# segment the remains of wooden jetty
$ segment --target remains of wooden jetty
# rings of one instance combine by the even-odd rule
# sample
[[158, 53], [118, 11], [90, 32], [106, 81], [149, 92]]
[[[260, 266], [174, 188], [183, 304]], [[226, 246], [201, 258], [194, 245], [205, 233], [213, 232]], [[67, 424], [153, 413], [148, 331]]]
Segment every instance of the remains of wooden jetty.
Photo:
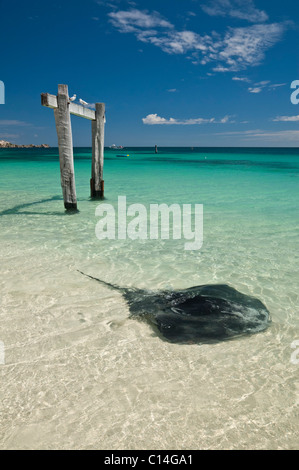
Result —
[[105, 116], [105, 103], [95, 103], [95, 110], [89, 108], [75, 103], [70, 100], [68, 93], [68, 86], [59, 84], [58, 87], [58, 96], [47, 93], [41, 93], [41, 105], [54, 109], [54, 113], [58, 140], [61, 180], [65, 210], [77, 210], [77, 199], [76, 195], [73, 150], [72, 132], [70, 115], [72, 114], [92, 121], [92, 165], [90, 185], [91, 195], [92, 198], [104, 198], [104, 192], [103, 168], [104, 158], [104, 138]]

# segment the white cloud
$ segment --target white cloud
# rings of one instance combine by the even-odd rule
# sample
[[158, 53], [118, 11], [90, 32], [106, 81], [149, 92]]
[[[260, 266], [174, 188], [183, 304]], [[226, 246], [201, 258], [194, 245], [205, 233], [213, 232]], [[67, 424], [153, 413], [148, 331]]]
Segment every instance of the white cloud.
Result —
[[228, 115], [224, 116], [220, 121], [220, 123], [225, 123], [229, 122], [229, 120], [230, 116]]
[[262, 87], [249, 87], [248, 90], [251, 93], [257, 94], [261, 92], [262, 91]]
[[0, 120], [0, 126], [29, 126], [32, 124], [23, 121], [15, 120]]
[[281, 39], [283, 33], [285, 28], [285, 25], [281, 23], [274, 23], [270, 24], [263, 24], [240, 28], [229, 28], [221, 44], [218, 43], [218, 50], [214, 53], [209, 54], [209, 58], [224, 62], [229, 66], [229, 70], [234, 71], [245, 69], [248, 66], [255, 66], [261, 63], [264, 58], [266, 50], [270, 48]]
[[244, 77], [240, 77], [234, 76], [236, 77], [232, 77], [233, 82], [234, 81], [238, 81], [245, 82], [249, 83], [250, 81], [248, 78]]
[[265, 81], [261, 81], [255, 84], [257, 86], [261, 86], [263, 87], [269, 84], [271, 82], [268, 80], [263, 80]]
[[287, 85], [287, 83], [282, 83], [280, 84], [275, 84], [269, 85], [269, 88], [275, 88]]
[[214, 64], [213, 71], [218, 72], [240, 71], [250, 66], [260, 65], [265, 56], [265, 52], [281, 40], [282, 35], [286, 28], [287, 23], [257, 24], [245, 27], [229, 28], [223, 36], [214, 32], [210, 34], [201, 35], [196, 32], [188, 30], [177, 31], [174, 26], [157, 12], [151, 12], [132, 9], [128, 11], [118, 11], [109, 13], [110, 23], [122, 33], [133, 33], [139, 41], [155, 45], [168, 54], [185, 54], [195, 64]]
[[122, 32], [134, 32], [138, 34], [142, 32], [145, 29], [149, 30], [156, 27], [161, 28], [173, 28], [172, 24], [162, 18], [159, 13], [155, 12], [150, 14], [146, 11], [141, 11], [136, 9], [132, 9], [128, 11], [123, 11], [113, 12], [109, 13], [111, 23], [118, 29]]
[[269, 90], [267, 91], [274, 90], [278, 87], [280, 87], [286, 85], [286, 83], [280, 84], [270, 84], [270, 82], [269, 80], [265, 80], [254, 84], [254, 87], [249, 87], [248, 90], [251, 93], [259, 93], [264, 89]]
[[167, 91], [171, 93], [177, 92], [177, 89], [173, 88], [174, 89], [168, 89]]
[[180, 32], [176, 31], [170, 31], [166, 34], [160, 36], [154, 35], [152, 31], [148, 31], [138, 35], [138, 39], [142, 40], [142, 41], [151, 43], [161, 48], [165, 52], [171, 54], [182, 54], [186, 53], [190, 51], [207, 51], [207, 38], [203, 38], [199, 35], [191, 31], [184, 31]]
[[299, 121], [299, 115], [295, 116], [278, 116], [272, 121], [279, 122], [295, 122]]
[[294, 141], [299, 142], [299, 130], [288, 130], [284, 131], [273, 132], [269, 131], [263, 131], [259, 133], [255, 134], [252, 134], [253, 137], [265, 138], [268, 140], [275, 141]]
[[227, 67], [225, 67], [223, 66], [219, 65], [213, 68], [214, 73], [215, 72], [228, 72], [231, 70]]
[[18, 134], [1, 133], [0, 133], [0, 140], [5, 139], [16, 139], [20, 137]]
[[142, 119], [143, 123], [146, 124], [152, 125], [159, 124], [176, 124], [176, 120], [172, 118], [171, 118], [168, 120], [159, 116], [156, 114], [150, 114], [143, 118]]
[[279, 143], [288, 142], [295, 142], [293, 141], [299, 142], [299, 130], [272, 131], [267, 131], [259, 129], [254, 130], [227, 132], [216, 133], [213, 135], [229, 136], [227, 137], [234, 136], [239, 136], [245, 140], [249, 141], [253, 139], [263, 139], [268, 142], [281, 142]]
[[252, 0], [213, 0], [208, 3], [200, 6], [204, 12], [211, 16], [228, 16], [239, 19], [246, 20], [250, 22], [257, 23], [263, 22], [268, 20], [268, 16], [265, 11], [259, 10], [255, 7]]
[[143, 118], [142, 120], [144, 124], [153, 125], [188, 125], [201, 124], [210, 122], [214, 122], [214, 118], [210, 119], [206, 119], [202, 118], [193, 119], [179, 120], [172, 118], [167, 119], [159, 116], [156, 114], [150, 114]]
[[214, 118], [207, 119], [205, 118], [186, 119], [180, 120], [173, 118], [168, 119], [161, 117], [156, 114], [150, 114], [143, 118], [142, 119], [143, 123], [149, 125], [199, 125], [209, 123], [228, 123], [230, 116], [225, 116], [218, 121]]

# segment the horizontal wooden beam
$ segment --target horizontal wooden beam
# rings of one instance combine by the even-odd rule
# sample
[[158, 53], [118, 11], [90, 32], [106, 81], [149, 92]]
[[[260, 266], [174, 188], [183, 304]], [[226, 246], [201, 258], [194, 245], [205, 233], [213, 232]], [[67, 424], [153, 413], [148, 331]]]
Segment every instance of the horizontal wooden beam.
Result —
[[[96, 115], [95, 110], [90, 109], [72, 102], [70, 102], [69, 107], [70, 114], [85, 118], [85, 119], [94, 120], [96, 119]], [[55, 109], [58, 107], [57, 100], [57, 96], [50, 94], [46, 93], [42, 93], [41, 96], [41, 103], [43, 106]]]

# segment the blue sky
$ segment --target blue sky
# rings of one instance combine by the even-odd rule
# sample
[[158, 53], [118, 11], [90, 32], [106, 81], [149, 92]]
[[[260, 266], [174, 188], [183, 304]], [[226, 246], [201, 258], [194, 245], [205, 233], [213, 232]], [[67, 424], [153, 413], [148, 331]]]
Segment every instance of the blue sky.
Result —
[[[47, 143], [56, 147], [57, 141], [53, 111], [40, 105], [40, 92], [57, 93], [57, 83], [68, 83], [70, 95], [74, 93], [90, 103], [106, 102], [106, 145], [143, 146], [274, 146], [299, 146], [299, 106], [290, 102], [292, 80], [299, 80], [299, 2], [292, 0], [112, 0], [108, 1], [82, 0], [57, 1], [35, 0], [1, 0], [1, 61], [0, 78], [5, 84], [5, 104], [0, 105], [0, 138], [17, 143]], [[91, 146], [90, 121], [72, 116], [74, 146]]]

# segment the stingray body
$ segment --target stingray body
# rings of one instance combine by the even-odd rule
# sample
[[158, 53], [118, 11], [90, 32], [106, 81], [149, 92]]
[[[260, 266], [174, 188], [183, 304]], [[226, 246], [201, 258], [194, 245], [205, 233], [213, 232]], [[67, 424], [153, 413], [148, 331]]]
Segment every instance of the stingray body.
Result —
[[155, 326], [166, 340], [177, 343], [200, 343], [221, 341], [244, 335], [249, 335], [263, 331], [270, 325], [270, 313], [260, 300], [241, 293], [227, 285], [205, 285], [192, 287], [184, 290], [173, 291], [169, 290], [155, 292], [132, 288], [122, 288], [87, 275], [89, 277], [101, 283], [122, 293], [128, 305], [132, 317], [137, 317], [145, 319]]

